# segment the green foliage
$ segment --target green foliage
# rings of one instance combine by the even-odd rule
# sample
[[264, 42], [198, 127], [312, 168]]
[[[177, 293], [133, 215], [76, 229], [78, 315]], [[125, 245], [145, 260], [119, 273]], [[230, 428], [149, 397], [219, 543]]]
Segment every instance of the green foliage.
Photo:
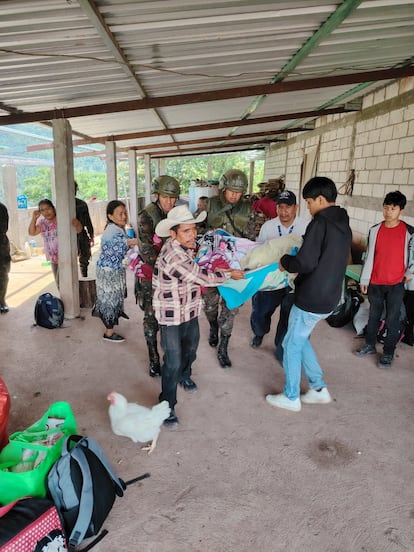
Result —
[[78, 193], [76, 196], [87, 201], [94, 197], [99, 200], [107, 200], [107, 182], [105, 173], [95, 172], [75, 172], [75, 179], [78, 185]]
[[[175, 177], [179, 180], [182, 186], [182, 193], [186, 194], [192, 180], [200, 179], [207, 180], [211, 179], [215, 180], [219, 180], [223, 173], [230, 169], [234, 168], [239, 169], [249, 175], [250, 167], [250, 158], [243, 154], [233, 154], [229, 155], [216, 155], [195, 157], [177, 158], [167, 159], [165, 163], [165, 173]], [[264, 160], [259, 159], [255, 161], [255, 165], [254, 184], [257, 184], [263, 180], [264, 168]]]
[[51, 191], [51, 167], [46, 167], [44, 168], [38, 168], [35, 174], [23, 179], [23, 185], [19, 192], [26, 195], [28, 199], [28, 206], [31, 207], [36, 206], [41, 199], [46, 198], [51, 199], [52, 196]]

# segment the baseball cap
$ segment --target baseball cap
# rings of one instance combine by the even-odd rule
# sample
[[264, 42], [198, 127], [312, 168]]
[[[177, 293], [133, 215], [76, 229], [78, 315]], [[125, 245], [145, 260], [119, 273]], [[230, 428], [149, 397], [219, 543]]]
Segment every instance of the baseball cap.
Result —
[[296, 205], [297, 201], [296, 196], [293, 192], [288, 190], [283, 190], [276, 198], [277, 203], [283, 203], [289, 205]]

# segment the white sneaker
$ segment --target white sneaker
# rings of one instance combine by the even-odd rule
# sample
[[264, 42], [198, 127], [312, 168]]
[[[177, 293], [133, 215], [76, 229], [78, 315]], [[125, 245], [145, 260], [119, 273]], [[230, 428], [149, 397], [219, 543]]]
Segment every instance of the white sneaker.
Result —
[[311, 404], [324, 404], [331, 403], [332, 399], [328, 390], [326, 387], [325, 387], [318, 391], [314, 389], [309, 389], [305, 394], [301, 396], [302, 403]]
[[272, 395], [270, 394], [266, 396], [266, 401], [271, 405], [275, 407], [281, 408], [297, 412], [301, 410], [301, 400], [298, 398], [291, 401], [285, 394], [281, 393], [282, 394]]

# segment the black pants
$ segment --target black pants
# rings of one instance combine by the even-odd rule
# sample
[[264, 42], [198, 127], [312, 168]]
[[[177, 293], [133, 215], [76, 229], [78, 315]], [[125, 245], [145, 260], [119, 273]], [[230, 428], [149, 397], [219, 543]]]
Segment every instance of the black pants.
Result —
[[386, 312], [386, 316], [385, 320], [387, 328], [387, 333], [385, 338], [383, 352], [387, 354], [393, 355], [399, 338], [400, 322], [400, 313], [404, 295], [404, 283], [403, 282], [393, 285], [374, 285], [370, 284], [368, 287], [368, 297], [370, 305], [370, 309], [366, 335], [366, 342], [368, 345], [375, 346], [377, 339], [377, 334], [383, 310], [385, 303]]
[[251, 327], [254, 335], [262, 337], [270, 331], [271, 323], [271, 318], [278, 306], [280, 306], [284, 298], [288, 293], [290, 289], [289, 287], [283, 289], [267, 291], [260, 291], [253, 295], [252, 300], [252, 311], [250, 319]]
[[193, 319], [177, 326], [172, 326], [160, 325], [161, 345], [164, 352], [163, 366], [161, 372], [161, 380], [162, 390], [159, 396], [160, 401], [167, 400], [169, 404], [170, 408], [174, 408], [177, 401], [176, 397], [177, 393], [177, 386], [179, 382], [191, 377], [191, 370], [192, 364], [195, 360], [200, 336], [198, 318]]
[[406, 310], [406, 317], [407, 317], [405, 329], [405, 335], [406, 339], [410, 344], [414, 344], [414, 290], [406, 290], [404, 297], [404, 302]]

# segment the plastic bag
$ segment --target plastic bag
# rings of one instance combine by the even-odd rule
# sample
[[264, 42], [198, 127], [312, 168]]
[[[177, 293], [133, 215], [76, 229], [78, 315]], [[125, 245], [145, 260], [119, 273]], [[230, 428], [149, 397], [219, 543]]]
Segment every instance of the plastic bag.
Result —
[[61, 456], [62, 446], [66, 437], [77, 432], [76, 421], [70, 405], [66, 402], [56, 402], [51, 405], [42, 418], [25, 430], [13, 433], [9, 442], [0, 453], [0, 503], [5, 505], [19, 498], [26, 496], [42, 497], [46, 496], [46, 480], [48, 472], [57, 459]]

